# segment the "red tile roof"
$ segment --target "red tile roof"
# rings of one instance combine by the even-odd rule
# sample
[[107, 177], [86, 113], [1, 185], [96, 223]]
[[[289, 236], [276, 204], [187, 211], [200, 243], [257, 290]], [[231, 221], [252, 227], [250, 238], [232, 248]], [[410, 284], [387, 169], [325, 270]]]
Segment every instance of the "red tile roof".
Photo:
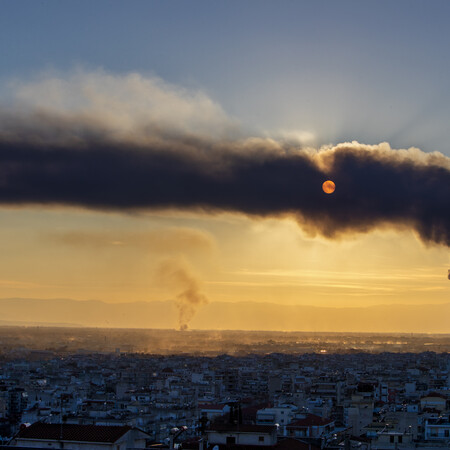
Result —
[[329, 418], [325, 418], [312, 414], [308, 414], [305, 418], [301, 419], [298, 420], [287, 425], [287, 428], [307, 427], [314, 426], [324, 426], [334, 422], [330, 419]]
[[19, 439], [28, 439], [51, 440], [60, 441], [58, 440], [89, 442], [103, 442], [114, 443], [132, 428], [129, 426], [105, 426], [95, 425], [61, 424], [49, 424], [37, 422], [20, 431], [17, 437]]

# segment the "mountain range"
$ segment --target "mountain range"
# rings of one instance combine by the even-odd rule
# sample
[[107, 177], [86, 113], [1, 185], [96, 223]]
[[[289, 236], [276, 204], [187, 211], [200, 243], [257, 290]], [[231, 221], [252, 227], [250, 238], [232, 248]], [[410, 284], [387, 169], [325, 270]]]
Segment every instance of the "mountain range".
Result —
[[[281, 305], [273, 303], [253, 302], [212, 302], [200, 308], [189, 324], [192, 329], [312, 331], [349, 332], [395, 332], [418, 333], [450, 333], [450, 303], [422, 305], [383, 305], [364, 307], [345, 307], [339, 308], [296, 305]], [[75, 326], [118, 328], [141, 328], [172, 329], [178, 327], [178, 310], [175, 302], [170, 300], [164, 301], [117, 303], [110, 303], [94, 300], [82, 301], [67, 299], [0, 298], [0, 325], [36, 325]]]

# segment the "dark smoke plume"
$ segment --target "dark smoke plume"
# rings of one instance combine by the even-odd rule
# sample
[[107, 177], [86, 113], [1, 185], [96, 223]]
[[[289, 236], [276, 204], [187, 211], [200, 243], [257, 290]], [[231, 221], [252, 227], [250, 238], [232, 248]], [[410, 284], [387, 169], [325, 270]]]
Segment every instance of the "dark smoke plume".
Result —
[[[191, 135], [160, 130], [148, 130], [144, 140], [113, 139], [90, 123], [42, 115], [37, 118], [4, 117], [0, 133], [0, 205], [70, 205], [102, 210], [145, 210], [166, 208], [193, 209], [209, 212], [220, 211], [238, 212], [253, 216], [294, 216], [300, 225], [309, 232], [335, 238], [345, 233], [366, 232], [374, 228], [388, 226], [405, 227], [416, 231], [423, 241], [450, 246], [450, 158], [438, 153], [425, 153], [418, 150], [393, 150], [386, 144], [367, 146], [356, 143], [346, 143], [319, 151], [297, 150], [269, 139], [231, 140]], [[336, 192], [326, 196], [321, 189], [323, 181], [329, 178], [336, 182]]]

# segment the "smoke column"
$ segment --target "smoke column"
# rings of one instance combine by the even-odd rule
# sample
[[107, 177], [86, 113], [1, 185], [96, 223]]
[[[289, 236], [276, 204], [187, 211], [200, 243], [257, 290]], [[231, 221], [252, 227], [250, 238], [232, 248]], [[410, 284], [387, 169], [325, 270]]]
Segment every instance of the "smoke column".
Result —
[[[65, 205], [101, 210], [133, 211], [137, 210], [176, 209], [209, 212], [226, 211], [255, 217], [294, 217], [300, 226], [309, 233], [335, 238], [354, 233], [364, 233], [377, 228], [392, 227], [412, 230], [425, 242], [450, 246], [450, 158], [436, 152], [427, 154], [417, 149], [393, 150], [387, 143], [365, 145], [353, 142], [317, 149], [309, 149], [268, 138], [244, 138], [219, 106], [202, 93], [192, 93], [152, 78], [145, 78], [137, 74], [114, 76], [99, 72], [81, 73], [71, 76], [44, 79], [33, 83], [17, 83], [11, 88], [12, 96], [8, 108], [0, 106], [0, 205]], [[324, 195], [321, 184], [328, 178], [336, 182], [336, 191], [331, 195]]]
[[179, 290], [176, 296], [176, 306], [178, 311], [179, 330], [187, 330], [189, 322], [191, 321], [199, 307], [209, 302], [208, 298], [200, 291], [200, 283], [186, 262], [182, 259], [168, 259], [161, 263], [158, 272], [159, 281], [168, 286]]
[[[450, 159], [440, 154], [428, 154], [418, 151], [396, 151], [383, 144], [376, 146], [348, 143], [313, 153], [304, 150], [290, 151], [266, 141], [240, 142], [217, 142], [179, 138], [144, 146], [123, 142], [112, 142], [100, 137], [85, 139], [79, 145], [45, 144], [38, 142], [10, 142], [0, 137], [0, 205], [22, 205], [33, 204], [78, 206], [100, 210], [192, 209], [205, 212], [224, 211], [244, 213], [253, 216], [293, 216], [303, 228], [312, 234], [318, 233], [333, 239], [346, 233], [365, 232], [378, 227], [392, 226], [412, 229], [425, 241], [450, 246]], [[336, 192], [331, 196], [323, 195], [321, 185], [328, 177], [336, 183]]]

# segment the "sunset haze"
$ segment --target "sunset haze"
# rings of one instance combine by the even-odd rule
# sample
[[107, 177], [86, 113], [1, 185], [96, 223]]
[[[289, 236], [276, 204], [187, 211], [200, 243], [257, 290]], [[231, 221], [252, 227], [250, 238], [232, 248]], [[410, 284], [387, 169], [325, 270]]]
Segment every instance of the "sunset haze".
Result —
[[5, 1], [0, 19], [0, 268], [0, 306], [5, 324], [49, 324], [104, 327], [246, 330], [450, 333], [448, 317], [450, 297], [450, 128], [450, 63], [446, 56], [450, 33], [447, 22], [450, 5], [445, 1], [311, 2], [117, 2], [93, 2], [41, 2]]

